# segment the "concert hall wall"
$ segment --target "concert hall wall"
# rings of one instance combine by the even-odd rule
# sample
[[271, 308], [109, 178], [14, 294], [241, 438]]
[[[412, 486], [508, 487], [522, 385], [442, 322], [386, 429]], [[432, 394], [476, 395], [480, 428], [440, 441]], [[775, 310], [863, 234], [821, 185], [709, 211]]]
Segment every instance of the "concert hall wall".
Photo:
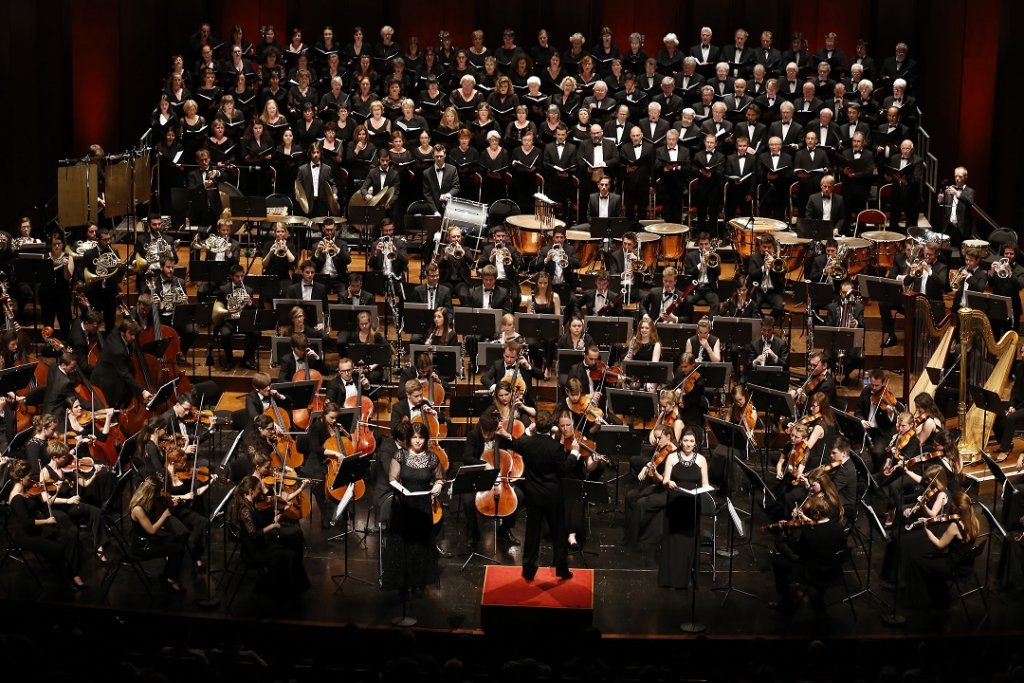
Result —
[[520, 45], [533, 45], [537, 27], [547, 27], [555, 46], [565, 47], [569, 33], [580, 30], [590, 43], [605, 24], [613, 29], [616, 43], [624, 47], [631, 30], [645, 34], [647, 51], [656, 52], [666, 31], [676, 32], [684, 49], [693, 43], [702, 24], [712, 27], [716, 46], [729, 42], [736, 26], [746, 27], [755, 46], [761, 29], [774, 31], [776, 48], [785, 49], [790, 31], [803, 31], [815, 50], [828, 30], [838, 32], [838, 47], [851, 55], [858, 36], [871, 40], [870, 54], [880, 63], [902, 39], [923, 66], [920, 93], [925, 127], [932, 135], [932, 152], [940, 158], [939, 180], [951, 176], [955, 164], [966, 164], [982, 205], [1002, 224], [1016, 226], [1022, 215], [1014, 193], [1024, 179], [1020, 164], [998, 164], [1008, 151], [993, 132], [1009, 125], [1009, 105], [1017, 89], [996, 89], [996, 82], [1014, 83], [1012, 28], [1021, 25], [1022, 4], [1009, 0], [907, 0], [792, 0], [577, 0], [573, 2], [462, 0], [388, 0], [372, 3], [301, 0], [10, 0], [0, 8], [0, 71], [8, 76], [12, 103], [10, 155], [0, 174], [7, 196], [0, 214], [0, 224], [8, 229], [16, 215], [48, 202], [55, 192], [55, 161], [84, 155], [93, 142], [116, 154], [135, 143], [144, 129], [168, 69], [170, 55], [181, 50], [202, 20], [210, 21], [217, 36], [226, 37], [232, 24], [240, 24], [255, 42], [260, 25], [274, 23], [280, 43], [293, 25], [303, 27], [306, 42], [314, 43], [322, 26], [329, 23], [344, 44], [357, 23], [372, 41], [383, 23], [394, 25], [400, 43], [417, 34], [422, 44], [436, 44], [439, 29], [451, 30], [458, 45], [466, 45], [471, 29], [484, 29], [488, 46], [498, 46], [503, 27], [516, 28]]

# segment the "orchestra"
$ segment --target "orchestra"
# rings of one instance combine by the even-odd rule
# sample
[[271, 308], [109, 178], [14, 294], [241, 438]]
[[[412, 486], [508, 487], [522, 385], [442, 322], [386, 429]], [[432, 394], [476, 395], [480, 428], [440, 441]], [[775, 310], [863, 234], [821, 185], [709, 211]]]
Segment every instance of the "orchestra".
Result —
[[[947, 235], [918, 227], [923, 168], [908, 138], [879, 148], [890, 165], [876, 168], [857, 104], [839, 129], [824, 116], [804, 130], [769, 79], [764, 107], [752, 105], [739, 80], [710, 77], [703, 107], [692, 60], [677, 53], [674, 33], [648, 75], [624, 72], [607, 85], [584, 54], [578, 77], [564, 75], [573, 53], [551, 56], [536, 70], [516, 53], [496, 62], [480, 41], [428, 76], [417, 100], [405, 98], [419, 72], [406, 65], [378, 84], [360, 35], [360, 57], [331, 50], [296, 72], [297, 82], [275, 107], [283, 56], [275, 49], [254, 54], [261, 72], [234, 51], [223, 66], [203, 52], [205, 84], [259, 91], [262, 117], [233, 113], [238, 93], [203, 104], [214, 137], [199, 135], [194, 100], [165, 101], [153, 117], [160, 130], [179, 132], [199, 165], [170, 163], [186, 176], [156, 179], [148, 219], [128, 236], [96, 222], [44, 232], [22, 219], [14, 237], [0, 229], [4, 334], [0, 411], [13, 538], [57, 567], [74, 590], [84, 589], [79, 532], [87, 534], [99, 564], [109, 562], [109, 495], [123, 496], [137, 558], [163, 558], [162, 586], [185, 593], [184, 575], [209, 572], [211, 524], [226, 524], [239, 543], [241, 562], [261, 570], [261, 590], [294, 599], [306, 591], [320, 531], [356, 523], [338, 512], [373, 507], [381, 540], [381, 587], [406, 593], [430, 590], [447, 566], [437, 549], [454, 535], [474, 555], [493, 525], [497, 553], [521, 544], [513, 532], [520, 507], [527, 512], [521, 577], [535, 580], [546, 523], [556, 580], [571, 581], [575, 554], [592, 542], [591, 507], [621, 507], [622, 546], [660, 546], [656, 586], [688, 589], [699, 567], [702, 526], [738, 487], [732, 456], [761, 475], [778, 501], [755, 510], [779, 536], [772, 562], [780, 609], [795, 607], [791, 584], [840, 569], [832, 562], [869, 494], [882, 502], [891, 524], [917, 526], [888, 542], [886, 566], [893, 584], [917, 576], [933, 603], [944, 600], [938, 582], [980, 534], [965, 470], [990, 454], [1009, 468], [1021, 451], [1013, 439], [1024, 412], [1024, 346], [1017, 342], [1024, 274], [1016, 243], [969, 239], [952, 249]], [[846, 207], [863, 208], [886, 182], [894, 185], [890, 237], [844, 237], [849, 219], [832, 172], [845, 184]], [[262, 196], [271, 176], [293, 212], [238, 216], [239, 198]], [[969, 385], [1010, 399], [1000, 415], [986, 409], [982, 427], [968, 426]], [[497, 475], [490, 490], [453, 495], [452, 481], [476, 467]], [[266, 150], [280, 136], [299, 168], [293, 177], [266, 164]], [[864, 331], [859, 346], [815, 344], [814, 329]], [[967, 170], [938, 199], [956, 223]], [[797, 217], [833, 224], [823, 240], [796, 233]], [[356, 482], [334, 487], [352, 457], [373, 462]], [[189, 188], [206, 196], [202, 207], [172, 207], [171, 192]], [[419, 151], [387, 146], [392, 125], [421, 140]], [[995, 301], [1008, 318], [973, 322], [971, 306]], [[640, 433], [634, 452], [607, 452], [607, 436]], [[329, 66], [330, 93], [321, 100], [309, 79]], [[798, 107], [812, 107], [814, 85], [791, 89]], [[611, 503], [588, 501], [590, 485], [616, 490]], [[972, 453], [953, 440], [954, 430], [979, 433]], [[345, 127], [353, 140], [328, 159], [334, 134]], [[217, 387], [214, 406], [196, 380], [203, 371]], [[644, 107], [637, 80], [664, 91]], [[246, 127], [245, 156], [223, 150]], [[735, 443], [720, 442], [716, 421], [741, 435]], [[459, 504], [464, 526], [439, 521]], [[448, 439], [461, 444], [460, 457], [448, 463]], [[948, 325], [992, 343], [967, 343]], [[355, 93], [340, 74], [358, 70]], [[814, 304], [812, 290], [825, 284], [827, 298]], [[736, 138], [730, 113], [745, 121]], [[462, 86], [444, 96], [438, 82]], [[364, 478], [374, 493], [361, 502]], [[855, 369], [863, 386], [849, 388]]]

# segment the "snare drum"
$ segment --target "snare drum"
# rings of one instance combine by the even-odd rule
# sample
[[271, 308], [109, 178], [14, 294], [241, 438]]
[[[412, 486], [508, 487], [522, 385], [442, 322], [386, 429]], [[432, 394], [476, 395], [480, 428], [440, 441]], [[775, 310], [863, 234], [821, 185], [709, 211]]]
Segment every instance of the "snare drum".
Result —
[[787, 267], [787, 273], [791, 273], [802, 267], [805, 258], [808, 245], [811, 241], [809, 238], [803, 238], [798, 236], [794, 233], [787, 231], [781, 231], [774, 234]]
[[598, 237], [592, 237], [590, 233], [582, 230], [566, 230], [566, 241], [572, 245], [582, 266], [589, 266], [597, 256], [602, 238]]
[[747, 217], [740, 217], [730, 221], [730, 238], [738, 254], [744, 259], [748, 259], [757, 249], [757, 239], [763, 234], [780, 232], [787, 229], [787, 224], [783, 221], [762, 217], [755, 217], [751, 219]]
[[861, 233], [862, 237], [869, 240], [873, 243], [873, 262], [879, 272], [888, 272], [893, 265], [895, 257], [902, 249], [902, 245], [907, 236], [897, 232], [881, 230], [876, 231], [868, 231]]
[[661, 235], [645, 232], [639, 232], [637, 235], [642, 259], [652, 271], [656, 268], [660, 249]]
[[660, 256], [667, 261], [676, 261], [684, 257], [686, 237], [689, 231], [688, 227], [680, 224], [668, 223], [660, 223], [645, 226], [643, 231], [660, 236]]
[[850, 276], [856, 275], [863, 271], [871, 262], [872, 242], [866, 239], [840, 236], [835, 238], [838, 244], [846, 246], [847, 250], [846, 263], [847, 271]]
[[991, 252], [992, 250], [990, 243], [988, 241], [979, 239], [969, 239], [967, 240], [963, 240], [961, 248], [961, 253], [965, 249], [972, 249], [981, 250], [987, 252]]

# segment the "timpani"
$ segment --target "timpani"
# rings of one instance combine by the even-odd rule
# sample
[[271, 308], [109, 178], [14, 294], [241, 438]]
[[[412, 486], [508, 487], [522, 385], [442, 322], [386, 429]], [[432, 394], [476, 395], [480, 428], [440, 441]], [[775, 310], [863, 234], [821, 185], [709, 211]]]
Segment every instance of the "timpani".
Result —
[[598, 254], [600, 245], [603, 239], [599, 237], [592, 237], [590, 232], [582, 230], [566, 230], [566, 241], [573, 246], [582, 266], [588, 266], [594, 261]]
[[690, 229], [686, 225], [671, 223], [659, 223], [644, 226], [644, 232], [660, 235], [660, 256], [667, 261], [677, 261], [683, 258], [685, 251], [686, 237]]
[[791, 273], [802, 267], [804, 262], [808, 246], [812, 240], [808, 238], [800, 237], [794, 233], [789, 231], [781, 231], [773, 233], [779, 246], [780, 252], [786, 264], [787, 273]]
[[637, 235], [642, 260], [647, 264], [648, 268], [652, 271], [657, 267], [662, 236], [657, 234], [646, 232], [639, 232]]
[[861, 232], [861, 236], [873, 243], [873, 263], [880, 272], [887, 272], [891, 269], [896, 255], [902, 251], [902, 244], [907, 239], [906, 235], [897, 232], [882, 230]]
[[506, 217], [506, 222], [511, 228], [513, 244], [519, 252], [525, 255], [534, 256], [538, 255], [554, 227], [565, 227], [565, 221], [554, 219], [547, 225], [532, 214], [519, 214]]
[[763, 217], [739, 217], [729, 221], [730, 231], [730, 238], [738, 254], [744, 259], [748, 259], [757, 249], [757, 241], [763, 234], [773, 234], [787, 229], [787, 225], [784, 221]]
[[846, 261], [847, 272], [850, 276], [854, 276], [865, 270], [871, 262], [873, 243], [867, 239], [841, 236], [835, 238], [838, 245], [845, 245], [847, 250]]

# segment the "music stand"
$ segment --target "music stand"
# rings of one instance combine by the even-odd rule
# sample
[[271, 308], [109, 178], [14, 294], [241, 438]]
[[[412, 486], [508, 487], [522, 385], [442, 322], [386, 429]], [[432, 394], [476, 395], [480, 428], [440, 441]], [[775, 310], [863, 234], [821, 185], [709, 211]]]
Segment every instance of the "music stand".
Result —
[[712, 328], [721, 341], [723, 349], [732, 346], [742, 346], [759, 337], [761, 333], [761, 318], [743, 318], [715, 317]]
[[777, 422], [777, 418], [784, 417], [789, 421], [796, 421], [797, 410], [792, 397], [787, 391], [788, 383], [788, 374], [776, 373], [783, 380], [781, 389], [777, 389], [748, 380], [747, 386], [751, 393], [750, 399], [758, 410], [766, 413], [763, 432], [762, 466], [766, 469], [768, 465], [769, 442], [768, 435], [768, 425]]
[[851, 350], [857, 348], [863, 349], [865, 329], [861, 328], [836, 327], [823, 325], [814, 327], [815, 339], [815, 349], [846, 349]]
[[[274, 383], [270, 386], [274, 389], [279, 391], [290, 403], [290, 405], [304, 407], [310, 404], [316, 392], [317, 380], [305, 380], [301, 381], [285, 381]], [[304, 433], [302, 430], [295, 433]]]
[[[432, 366], [440, 378], [455, 378], [459, 369], [462, 365], [462, 350], [460, 346], [434, 346], [432, 352]], [[416, 358], [421, 354], [428, 353], [426, 345], [417, 344], [409, 344], [410, 358], [414, 366]]]
[[259, 196], [230, 196], [229, 202], [232, 220], [258, 221], [262, 221], [266, 219], [267, 215], [267, 201], [265, 197]]
[[433, 315], [434, 311], [428, 307], [427, 303], [415, 303], [406, 301], [404, 304], [403, 313], [404, 331], [413, 334], [421, 334], [426, 335], [433, 327]]
[[665, 385], [669, 383], [673, 374], [672, 362], [638, 361], [625, 361], [623, 365], [623, 372], [633, 380], [645, 384]]
[[558, 377], [567, 376], [572, 367], [583, 361], [584, 351], [580, 351], [568, 349], [556, 349], [556, 370]]
[[975, 407], [980, 408], [983, 412], [983, 422], [981, 436], [982, 443], [978, 444], [979, 451], [984, 451], [986, 447], [985, 437], [987, 436], [988, 428], [987, 420], [990, 413], [993, 415], [993, 426], [996, 415], [1005, 415], [1005, 404], [997, 393], [989, 390], [982, 386], [971, 384], [967, 386], [968, 392]]
[[367, 366], [376, 365], [381, 368], [386, 368], [390, 367], [392, 358], [392, 348], [388, 343], [378, 344], [367, 344], [353, 343], [348, 346], [347, 356], [357, 365], [361, 363]]
[[307, 319], [315, 320], [317, 324], [324, 322], [323, 313], [323, 302], [319, 300], [285, 299], [274, 298], [273, 305], [277, 315], [277, 325], [279, 328], [283, 326], [291, 327], [291, 309], [297, 306], [303, 309]]
[[607, 412], [626, 417], [632, 422], [637, 419], [646, 420], [654, 418], [658, 411], [657, 396], [651, 392], [609, 388], [608, 393]]
[[177, 383], [179, 382], [180, 378], [175, 378], [160, 386], [146, 405], [146, 410], [153, 411], [159, 406], [171, 400], [175, 397]]
[[[459, 468], [454, 479], [451, 481], [450, 498], [454, 499], [457, 496], [481, 493], [489, 491], [494, 487], [498, 474], [498, 469], [487, 469], [487, 464], [464, 465]], [[495, 557], [487, 556], [472, 550], [459, 571], [464, 571], [474, 558], [479, 558], [494, 564], [501, 564], [500, 560]], [[502, 519], [497, 515], [491, 516], [494, 538], [494, 548], [498, 549], [497, 538], [498, 520]], [[470, 510], [465, 514], [476, 514], [476, 510]]]
[[0, 394], [13, 393], [26, 388], [34, 378], [35, 369], [39, 364], [39, 362], [32, 362], [0, 370]]
[[244, 277], [243, 283], [252, 288], [259, 300], [261, 307], [270, 308], [266, 303], [271, 303], [273, 299], [279, 296], [281, 289], [282, 280], [275, 276], [271, 275], [256, 275], [247, 273]]
[[615, 456], [616, 470], [615, 482], [616, 486], [615, 495], [616, 504], [619, 499], [619, 482], [623, 475], [619, 475], [619, 470], [623, 456], [629, 456], [640, 453], [644, 441], [641, 430], [630, 430], [626, 425], [602, 425], [601, 429], [597, 431], [594, 441], [597, 452], [607, 456]]
[[[726, 591], [722, 601], [723, 606], [733, 591], [749, 597], [756, 597], [755, 595], [737, 588], [733, 585], [734, 565], [734, 558], [739, 553], [735, 549], [735, 536], [737, 532], [741, 538], [745, 536], [742, 524], [736, 509], [731, 500], [732, 464], [733, 458], [739, 459], [735, 452], [741, 449], [736, 445], [743, 442], [744, 446], [749, 442], [745, 430], [739, 425], [708, 416], [707, 420], [711, 430], [715, 435], [720, 445], [726, 445], [727, 451], [724, 479], [719, 490], [724, 492], [729, 513], [732, 522], [729, 533], [728, 548], [724, 554], [729, 557], [728, 584], [724, 587], [712, 589], [715, 591]], [[752, 511], [748, 515], [752, 517]], [[752, 559], [753, 552], [751, 547]]]
[[468, 424], [473, 422], [485, 413], [493, 405], [493, 400], [491, 394], [472, 394], [474, 395], [463, 396], [453, 395], [451, 398], [449, 414], [451, 418], [464, 418]]
[[898, 303], [902, 305], [904, 288], [903, 283], [894, 279], [866, 275], [862, 273], [858, 275], [858, 287], [865, 300]]
[[593, 339], [595, 344], [605, 347], [612, 347], [631, 337], [633, 321], [633, 317], [620, 317], [586, 316], [585, 321], [586, 329]]
[[350, 225], [365, 228], [374, 228], [380, 225], [387, 216], [387, 211], [384, 206], [353, 203], [348, 206], [348, 221]]
[[231, 265], [229, 261], [221, 261], [190, 259], [189, 266], [189, 278], [193, 281], [217, 283], [227, 282]]
[[496, 336], [496, 331], [499, 327], [499, 318], [504, 313], [500, 309], [474, 308], [458, 306], [454, 308], [454, 328], [462, 334], [475, 336], [479, 338], [492, 338]]
[[497, 342], [479, 342], [477, 349], [477, 354], [474, 360], [479, 368], [488, 368], [496, 360], [503, 357], [504, 344]]
[[752, 368], [747, 378], [747, 383], [769, 388], [776, 391], [785, 393], [788, 389], [789, 385], [789, 373], [783, 368], [779, 366], [760, 366]]
[[[271, 357], [271, 365], [279, 365], [280, 358], [290, 352], [290, 336], [272, 336]], [[324, 355], [323, 349], [324, 339], [320, 338], [308, 338], [309, 347], [316, 351], [319, 356], [323, 359]]]
[[[254, 333], [260, 337], [264, 331], [271, 331], [276, 329], [276, 314], [273, 310], [244, 309], [239, 313], [238, 324], [238, 332], [242, 334], [246, 334]], [[255, 359], [258, 367], [261, 346], [258, 342], [255, 349]]]
[[375, 329], [377, 326], [377, 309], [376, 305], [331, 304], [328, 307], [328, 315], [330, 323], [330, 329], [337, 331], [342, 331], [355, 330], [357, 325], [357, 317], [360, 312], [368, 312], [371, 317], [371, 324]]
[[725, 388], [729, 386], [733, 369], [731, 364], [722, 362], [718, 363], [708, 362], [704, 362], [699, 365], [699, 372], [704, 381], [705, 391], [712, 389], [724, 392]]
[[797, 218], [795, 233], [800, 237], [822, 242], [832, 238], [833, 234], [834, 222], [830, 220], [826, 220], [805, 218]]
[[1010, 297], [980, 292], [968, 291], [966, 294], [968, 307], [984, 312], [990, 321], [1009, 321], [1013, 320], [1012, 306]]
[[877, 531], [883, 542], [888, 542], [889, 538], [884, 525], [871, 505], [863, 497], [857, 502], [866, 513], [869, 528], [868, 535], [868, 542], [866, 552], [866, 568], [867, 580], [861, 585], [861, 590], [849, 596], [850, 601], [866, 594], [874, 598], [886, 608], [892, 606], [871, 589], [871, 577], [874, 536]]
[[[684, 496], [693, 499], [693, 517], [696, 527], [694, 535], [693, 565], [687, 569], [690, 574], [690, 597], [691, 601], [690, 620], [679, 625], [682, 631], [692, 634], [703, 632], [706, 628], [704, 624], [696, 621], [697, 574], [699, 574], [701, 533], [700, 532], [700, 523], [702, 519], [699, 502], [705, 493], [709, 494], [713, 487], [706, 489], [702, 487], [691, 491], [684, 488], [669, 489], [668, 494], [668, 502], [674, 497]], [[708, 495], [714, 507], [714, 500]], [[672, 503], [667, 502], [666, 508]]]
[[516, 313], [517, 329], [525, 339], [556, 340], [562, 335], [562, 316], [554, 314], [540, 314]]
[[590, 233], [591, 237], [603, 238], [607, 243], [613, 240], [620, 240], [624, 234], [634, 229], [634, 223], [629, 217], [592, 217], [590, 221]]
[[[562, 495], [566, 505], [573, 505], [582, 508], [582, 525], [584, 529], [588, 528], [591, 505], [606, 505], [610, 502], [607, 483], [599, 480], [588, 480], [585, 474], [582, 478], [575, 476], [562, 478]], [[579, 553], [580, 561], [584, 567], [588, 566], [585, 559], [585, 555], [599, 556], [598, 552], [584, 549], [580, 543], [581, 549], [574, 551], [570, 550], [569, 553]]]
[[864, 444], [865, 431], [860, 418], [843, 411], [837, 410], [833, 410], [833, 415], [840, 426], [841, 433], [846, 436], [852, 445], [857, 443]]
[[[811, 282], [804, 280], [793, 280], [794, 294], [794, 299], [798, 302], [804, 303], [808, 301], [808, 290], [810, 294], [809, 298], [813, 310], [818, 310], [826, 308], [832, 301], [835, 295], [835, 287], [829, 282]], [[820, 328], [815, 327], [815, 332]]]
[[[371, 586], [371, 582], [351, 574], [349, 568], [348, 533], [354, 531], [354, 503], [355, 482], [363, 480], [368, 476], [371, 464], [371, 454], [356, 454], [341, 459], [338, 471], [330, 485], [332, 489], [337, 489], [343, 486], [348, 486], [331, 522], [331, 526], [336, 525], [341, 516], [347, 512], [346, 531], [327, 540], [343, 539], [344, 547], [343, 573], [331, 575], [330, 580], [336, 584], [335, 594], [340, 592], [345, 581], [351, 579]], [[347, 528], [349, 524], [353, 525], [351, 531]]]
[[658, 336], [663, 348], [669, 348], [679, 350], [685, 349], [685, 345], [687, 340], [696, 333], [697, 328], [697, 324], [685, 323], [657, 323], [655, 326], [658, 332]]

